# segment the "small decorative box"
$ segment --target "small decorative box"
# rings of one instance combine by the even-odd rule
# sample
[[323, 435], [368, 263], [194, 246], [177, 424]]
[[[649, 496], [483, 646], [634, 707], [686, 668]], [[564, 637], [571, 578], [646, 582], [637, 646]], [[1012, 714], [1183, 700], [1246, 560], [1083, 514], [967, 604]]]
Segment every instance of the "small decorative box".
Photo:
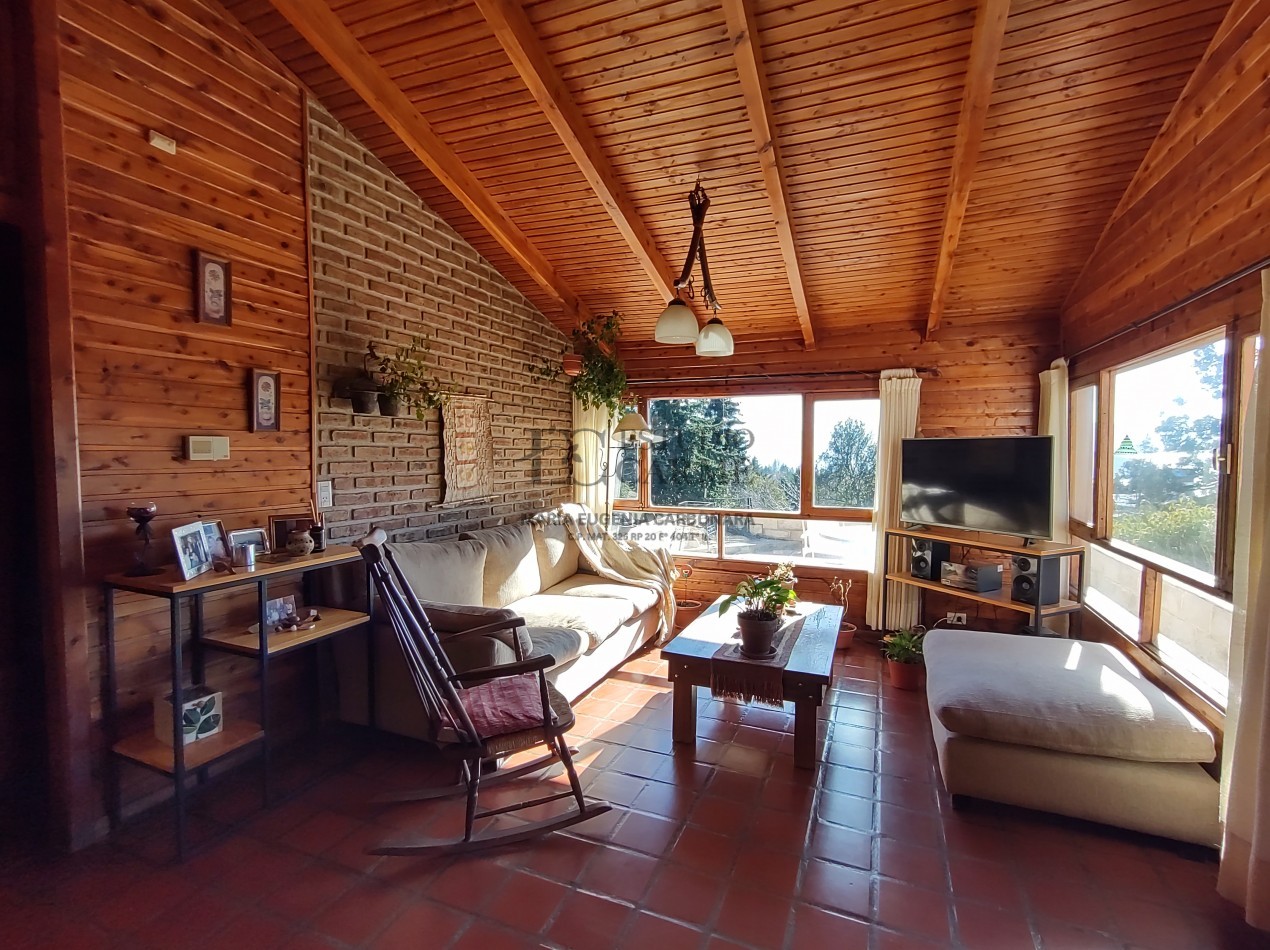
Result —
[[[223, 697], [221, 691], [213, 691], [201, 686], [196, 686], [184, 691], [181, 717], [183, 744], [187, 745], [220, 732], [223, 725]], [[166, 745], [172, 745], [172, 728], [173, 700], [172, 693], [154, 697], [154, 720], [156, 737]]]

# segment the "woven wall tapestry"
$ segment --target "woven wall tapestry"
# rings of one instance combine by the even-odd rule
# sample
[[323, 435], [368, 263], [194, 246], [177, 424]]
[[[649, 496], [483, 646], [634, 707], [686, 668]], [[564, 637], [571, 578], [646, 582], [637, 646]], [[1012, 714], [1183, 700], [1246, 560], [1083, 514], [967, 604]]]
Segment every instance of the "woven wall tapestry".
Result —
[[491, 496], [493, 492], [492, 416], [489, 399], [455, 396], [445, 398], [442, 408], [442, 436], [444, 452], [444, 504]]

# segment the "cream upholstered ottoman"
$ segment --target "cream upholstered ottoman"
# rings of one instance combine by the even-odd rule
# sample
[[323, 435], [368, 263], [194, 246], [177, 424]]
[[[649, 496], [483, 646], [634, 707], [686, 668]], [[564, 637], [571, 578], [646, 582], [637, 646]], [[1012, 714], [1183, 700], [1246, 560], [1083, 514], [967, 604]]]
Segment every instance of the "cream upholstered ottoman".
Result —
[[1145, 678], [1126, 655], [1103, 643], [936, 628], [925, 639], [928, 702], [941, 775], [949, 792], [1087, 819], [1203, 845], [1216, 845], [1218, 838], [1218, 782], [1200, 766], [1215, 759], [1214, 739], [1208, 729], [1176, 700]]

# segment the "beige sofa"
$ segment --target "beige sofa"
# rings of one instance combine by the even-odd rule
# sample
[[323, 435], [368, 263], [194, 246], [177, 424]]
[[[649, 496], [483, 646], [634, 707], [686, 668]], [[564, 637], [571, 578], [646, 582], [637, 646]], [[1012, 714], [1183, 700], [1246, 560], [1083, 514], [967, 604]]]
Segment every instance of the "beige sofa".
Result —
[[1103, 643], [936, 628], [925, 637], [928, 703], [941, 776], [950, 793], [1002, 802], [1099, 822], [1204, 845], [1218, 842], [1218, 783], [1202, 766], [1215, 760], [1213, 734], [1174, 698], [1149, 681], [1125, 654]]
[[[659, 617], [657, 592], [604, 580], [579, 564], [579, 549], [563, 525], [521, 523], [461, 534], [455, 541], [389, 543], [396, 560], [445, 641], [445, 628], [453, 629], [467, 612], [451, 604], [504, 609], [526, 621], [518, 635], [531, 656], [549, 654], [556, 660], [547, 676], [570, 701], [584, 693], [656, 635]], [[424, 713], [391, 628], [378, 620], [373, 627], [375, 667], [375, 717], [378, 728], [417, 738], [425, 737]], [[367, 655], [364, 644], [351, 637], [335, 644], [341, 718], [363, 724], [369, 721]], [[509, 642], [487, 639], [479, 644], [466, 643], [452, 657], [460, 669], [515, 660], [514, 650]]]

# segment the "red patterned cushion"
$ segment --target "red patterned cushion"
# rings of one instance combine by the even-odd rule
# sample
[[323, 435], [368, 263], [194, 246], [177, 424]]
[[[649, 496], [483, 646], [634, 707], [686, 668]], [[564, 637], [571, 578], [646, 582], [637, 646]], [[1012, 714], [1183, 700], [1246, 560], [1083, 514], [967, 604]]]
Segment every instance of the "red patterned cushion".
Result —
[[542, 726], [544, 719], [538, 674], [526, 673], [515, 676], [487, 681], [462, 691], [461, 697], [471, 720], [481, 737], [485, 739]]

